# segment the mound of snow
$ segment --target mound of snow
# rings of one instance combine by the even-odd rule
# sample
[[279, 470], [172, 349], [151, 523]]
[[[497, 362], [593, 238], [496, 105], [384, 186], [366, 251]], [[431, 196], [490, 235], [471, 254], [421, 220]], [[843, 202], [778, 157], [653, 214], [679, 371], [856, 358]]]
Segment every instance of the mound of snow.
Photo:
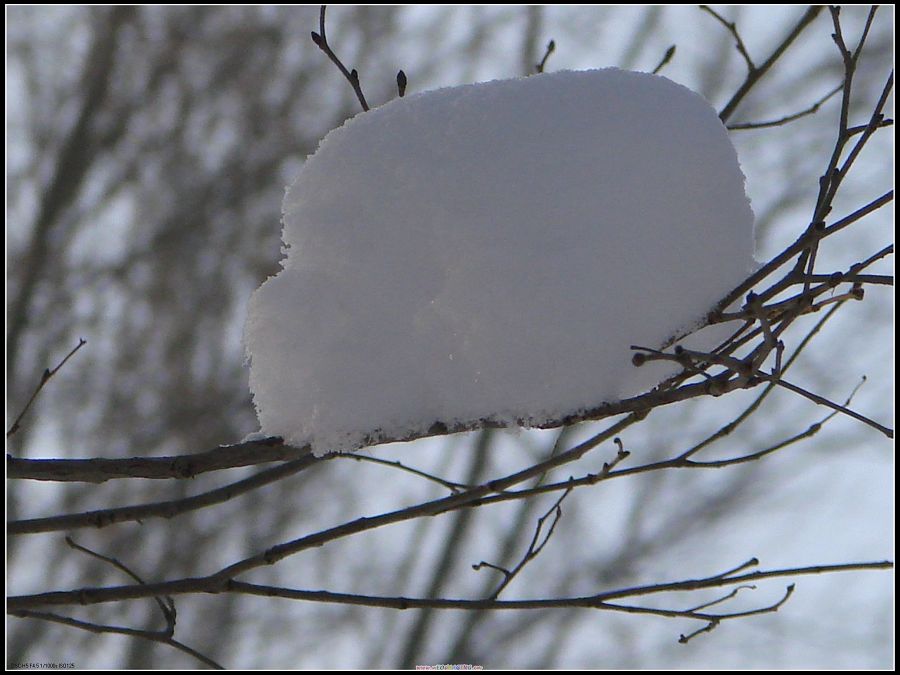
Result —
[[251, 388], [263, 433], [297, 444], [311, 443], [316, 453], [356, 448], [370, 437], [401, 438], [425, 433], [436, 421], [452, 425], [484, 419], [539, 424], [639, 392], [669, 374], [663, 365], [652, 371], [632, 366], [630, 345], [658, 346], [674, 332], [694, 324], [753, 269], [753, 219], [736, 153], [715, 111], [701, 96], [661, 76], [608, 69], [557, 73], [436, 90], [402, 98], [355, 117], [327, 135], [287, 192], [284, 204], [284, 268], [253, 293], [245, 329]]

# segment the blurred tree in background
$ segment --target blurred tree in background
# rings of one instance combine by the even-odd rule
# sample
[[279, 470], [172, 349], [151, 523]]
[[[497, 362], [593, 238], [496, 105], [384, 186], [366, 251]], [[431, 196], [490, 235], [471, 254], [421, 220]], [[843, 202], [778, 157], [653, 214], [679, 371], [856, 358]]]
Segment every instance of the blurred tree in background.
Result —
[[[88, 343], [49, 384], [7, 447], [13, 456], [75, 458], [177, 455], [235, 442], [256, 429], [240, 338], [248, 295], [278, 268], [282, 192], [323, 136], [359, 110], [353, 91], [308, 37], [319, 24], [315, 7], [17, 7], [7, 8], [7, 408], [12, 418], [25, 406], [42, 374], [84, 337]], [[178, 639], [231, 668], [408, 667], [424, 663], [467, 663], [503, 667], [889, 667], [893, 631], [888, 572], [804, 579], [783, 612], [732, 623], [683, 647], [675, 642], [693, 625], [579, 609], [514, 612], [407, 612], [237, 596], [184, 596], [178, 600]], [[559, 596], [709, 574], [756, 556], [773, 566], [881, 558], [890, 552], [888, 440], [853, 420], [836, 417], [825, 434], [767, 460], [716, 471], [653, 473], [574, 493], [547, 549], [510, 588], [511, 597]], [[405, 70], [410, 91], [532, 73], [551, 37], [557, 46], [545, 69], [617, 66], [652, 71], [673, 43], [678, 49], [661, 73], [701, 93], [719, 110], [744, 79], [745, 66], [728, 30], [694, 7], [356, 7], [330, 9], [328, 38], [345, 63], [355, 66], [372, 107], [396, 96], [395, 73]], [[216, 507], [178, 517], [71, 532], [75, 541], [119, 560], [152, 581], [207, 574], [283, 540], [446, 493], [438, 486], [377, 465], [341, 458]], [[554, 497], [421, 519], [340, 541], [253, 572], [255, 582], [358, 593], [423, 597], [484, 597], [497, 585], [497, 574], [474, 563], [515, 564]], [[757, 218], [758, 258], [764, 261], [803, 231], [834, 141], [839, 95], [816, 113], [782, 126], [733, 132]], [[887, 424], [893, 381], [890, 290], [877, 288], [839, 313], [796, 367], [809, 389], [843, 400], [866, 373], [853, 407]], [[364, 451], [474, 484], [590, 435], [594, 423], [557, 432], [481, 432]], [[90, 633], [31, 619], [8, 620], [8, 662], [73, 662], [77, 667], [179, 668], [197, 665], [187, 655], [144, 640]], [[843, 68], [824, 12], [735, 113], [732, 122], [768, 121], [806, 109], [842, 81]], [[123, 480], [93, 486], [16, 481], [8, 492], [8, 520], [182, 498], [251, 474], [239, 469], [183, 481]], [[59, 532], [8, 538], [8, 581], [15, 594], [129, 583], [107, 564], [72, 551]], [[714, 407], [694, 401], [659, 411], [623, 440], [644, 461], [671, 455], [728, 422], [752, 394], [740, 391]], [[821, 420], [823, 410], [784, 393], [729, 440], [725, 454], [761, 448]], [[891, 67], [893, 44], [892, 7], [875, 19], [854, 81], [853, 118], [865, 124]], [[876, 134], [835, 208], [847, 214], [893, 185], [890, 130]], [[797, 22], [801, 8], [729, 9], [751, 54], [765, 56]], [[821, 258], [841, 270], [892, 241], [891, 216], [884, 209], [849, 231]], [[79, 608], [78, 618], [99, 623], [149, 628], [162, 622], [156, 604], [143, 600]], [[868, 10], [852, 7], [841, 13], [846, 35], [858, 40]]]

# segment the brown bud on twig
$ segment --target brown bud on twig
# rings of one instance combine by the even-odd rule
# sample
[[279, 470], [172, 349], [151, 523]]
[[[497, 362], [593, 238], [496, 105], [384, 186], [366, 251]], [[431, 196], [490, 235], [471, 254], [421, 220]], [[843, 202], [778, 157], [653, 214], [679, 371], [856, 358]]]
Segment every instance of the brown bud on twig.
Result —
[[311, 32], [311, 37], [314, 43], [320, 48], [322, 47], [322, 39], [320, 35], [314, 31]]
[[545, 53], [540, 63], [535, 65], [535, 71], [538, 73], [543, 73], [547, 61], [550, 55], [555, 49], [555, 41], [551, 39], [547, 45]]
[[675, 53], [676, 49], [676, 45], [673, 45], [668, 48], [663, 57], [659, 63], [651, 73], [656, 74], [671, 60]]
[[711, 379], [706, 381], [706, 390], [709, 395], [716, 397], [723, 395], [726, 389], [727, 381], [724, 381], [716, 379]]

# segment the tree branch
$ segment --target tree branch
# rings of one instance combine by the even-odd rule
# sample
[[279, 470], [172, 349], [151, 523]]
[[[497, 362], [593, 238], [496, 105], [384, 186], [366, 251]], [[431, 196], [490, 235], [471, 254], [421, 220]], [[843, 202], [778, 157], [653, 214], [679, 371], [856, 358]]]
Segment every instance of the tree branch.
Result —
[[[672, 592], [692, 591], [754, 582], [771, 578], [864, 570], [893, 569], [892, 561], [866, 561], [757, 571], [741, 575], [721, 574], [708, 577], [625, 588], [590, 595], [548, 599], [502, 600], [494, 599], [445, 599], [373, 596], [322, 591], [308, 591], [246, 583], [218, 574], [202, 577], [139, 585], [79, 589], [9, 597], [7, 601], [7, 612], [13, 614], [28, 609], [58, 605], [89, 605], [166, 595], [179, 595], [197, 593], [239, 593], [336, 604], [345, 604], [396, 609], [422, 608], [476, 610], [520, 610], [577, 607], [631, 611], [609, 603], [614, 600]], [[663, 613], [684, 616], [686, 611], [645, 610], [650, 613]], [[706, 620], [716, 617], [709, 614], [695, 614], [691, 617]]]
[[[361, 89], [358, 72], [356, 69], [348, 70], [334, 52], [328, 44], [325, 29], [325, 21], [326, 5], [321, 5], [320, 9], [319, 28], [319, 33], [311, 32], [311, 38], [318, 48], [325, 53], [328, 57], [338, 68], [351, 85], [363, 110], [367, 112], [370, 108]], [[398, 85], [401, 97], [405, 91], [405, 73], [403, 79], [403, 83], [401, 86], [398, 72]]]
[[45, 369], [37, 386], [23, 409], [16, 418], [6, 434], [7, 440], [19, 430], [21, 421], [45, 385], [86, 342], [83, 338], [79, 338], [79, 342], [62, 360], [54, 369]]

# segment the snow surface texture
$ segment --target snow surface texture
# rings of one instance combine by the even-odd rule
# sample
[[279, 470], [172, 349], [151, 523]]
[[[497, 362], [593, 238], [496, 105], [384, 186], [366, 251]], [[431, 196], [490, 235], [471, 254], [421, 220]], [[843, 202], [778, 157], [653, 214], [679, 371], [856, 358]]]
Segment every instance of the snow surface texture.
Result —
[[663, 77], [614, 69], [556, 73], [435, 90], [395, 100], [353, 118], [327, 135], [287, 192], [284, 204], [284, 268], [253, 293], [245, 330], [251, 384], [262, 432], [296, 445], [311, 443], [315, 453], [354, 449], [374, 438], [422, 436], [436, 421], [451, 425], [482, 420], [535, 425], [643, 391], [672, 372], [665, 366], [634, 368], [629, 345], [658, 346], [674, 332], [697, 323], [714, 304], [753, 270], [753, 218], [736, 153], [716, 113], [701, 96]]

